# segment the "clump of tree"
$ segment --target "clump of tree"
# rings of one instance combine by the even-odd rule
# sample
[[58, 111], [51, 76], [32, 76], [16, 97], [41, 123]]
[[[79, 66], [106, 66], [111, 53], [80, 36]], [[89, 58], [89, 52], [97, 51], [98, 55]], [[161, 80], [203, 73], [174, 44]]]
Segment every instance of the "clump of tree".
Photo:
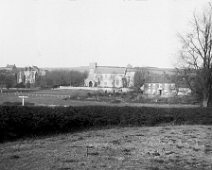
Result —
[[84, 86], [84, 81], [87, 77], [87, 72], [82, 72], [84, 73], [77, 71], [73, 71], [56, 70], [52, 71], [48, 71], [45, 76], [39, 76], [36, 82], [37, 86], [45, 87], [49, 87], [66, 86]]
[[192, 29], [190, 32], [183, 35], [178, 35], [182, 43], [182, 48], [180, 52], [181, 65], [179, 68], [182, 72], [191, 90], [201, 98], [203, 107], [207, 107], [211, 99], [212, 87], [212, 30], [212, 9], [210, 4], [206, 11], [204, 11], [202, 15], [197, 16], [196, 13], [193, 16], [192, 25]]
[[8, 89], [14, 87], [15, 87], [16, 83], [16, 77], [15, 73], [5, 70], [1, 70], [0, 73], [0, 88], [2, 93], [2, 88], [6, 88]]
[[179, 89], [180, 87], [184, 87], [188, 88], [187, 87], [191, 89], [190, 85], [189, 84], [190, 81], [187, 80], [189, 80], [184, 73], [184, 70], [178, 69], [176, 68], [174, 72], [172, 73], [174, 74], [169, 74], [165, 73], [164, 75], [167, 81], [171, 83], [174, 83], [175, 85], [174, 90], [176, 90], [176, 95], [178, 95]]
[[140, 92], [141, 90], [141, 88], [149, 78], [149, 73], [146, 69], [142, 68], [137, 68], [137, 71], [135, 72], [134, 79], [134, 87], [137, 92]]

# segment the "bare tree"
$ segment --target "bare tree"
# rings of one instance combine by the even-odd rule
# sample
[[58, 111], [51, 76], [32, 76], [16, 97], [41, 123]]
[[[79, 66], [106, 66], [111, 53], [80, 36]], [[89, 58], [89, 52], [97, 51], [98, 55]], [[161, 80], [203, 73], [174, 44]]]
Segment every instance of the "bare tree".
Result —
[[180, 57], [182, 60], [183, 66], [182, 64], [181, 68], [187, 76], [187, 80], [191, 89], [195, 89], [199, 91], [201, 95], [203, 107], [207, 107], [210, 100], [210, 94], [212, 91], [212, 35], [212, 10], [211, 8], [206, 11], [199, 17], [197, 17], [195, 13], [193, 16], [192, 25], [192, 31], [183, 36], [184, 35], [179, 35], [179, 37], [182, 42], [183, 47], [180, 53]]
[[145, 82], [149, 77], [149, 73], [147, 72], [148, 71], [142, 68], [137, 68], [137, 71], [135, 72], [134, 79], [134, 86], [137, 92], [139, 92], [141, 87], [143, 86]]

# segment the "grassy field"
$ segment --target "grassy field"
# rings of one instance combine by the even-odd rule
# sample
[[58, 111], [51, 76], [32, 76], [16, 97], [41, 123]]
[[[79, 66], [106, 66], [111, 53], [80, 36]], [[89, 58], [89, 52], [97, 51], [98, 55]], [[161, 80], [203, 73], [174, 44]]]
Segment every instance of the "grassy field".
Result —
[[20, 93], [22, 92], [16, 92], [6, 93], [0, 94], [0, 104], [2, 104], [5, 102], [21, 102], [21, 99], [17, 96], [21, 96], [24, 95], [29, 97], [30, 98], [26, 99], [26, 102], [33, 103], [36, 105], [48, 105], [46, 106], [51, 105], [63, 106], [70, 105], [75, 105], [77, 106], [82, 104], [78, 101], [69, 101], [63, 100], [66, 98], [71, 96], [72, 97], [76, 96], [79, 97], [86, 96], [89, 91], [89, 93], [93, 93], [92, 91], [80, 90], [38, 90], [40, 91], [36, 91], [28, 92], [27, 91]]
[[164, 170], [168, 169], [177, 170], [212, 170], [212, 126], [205, 126], [201, 125], [189, 126], [169, 126], [147, 127], [136, 127], [116, 128], [97, 130], [89, 130], [81, 132], [65, 134], [37, 139], [28, 139], [0, 144], [0, 170], [35, 170], [54, 169], [58, 170], [79, 169], [121, 169]]
[[[129, 106], [133, 106], [166, 107], [199, 107], [199, 105], [197, 104], [177, 104], [157, 103], [129, 102], [124, 100], [120, 97], [112, 97], [114, 96], [103, 97], [101, 97], [105, 99], [98, 99], [100, 98], [97, 94], [97, 96], [91, 94], [99, 93], [98, 92], [86, 90], [72, 90], [68, 89], [70, 90], [39, 90], [19, 92], [11, 91], [12, 92], [7, 92], [0, 94], [0, 105], [5, 103], [6, 102], [14, 103], [18, 101], [20, 105], [21, 103], [21, 99], [17, 96], [21, 96], [24, 95], [30, 97], [26, 99], [26, 103], [31, 103], [37, 106], [75, 106], [94, 105], [108, 105]], [[93, 97], [89, 97], [90, 94]]]

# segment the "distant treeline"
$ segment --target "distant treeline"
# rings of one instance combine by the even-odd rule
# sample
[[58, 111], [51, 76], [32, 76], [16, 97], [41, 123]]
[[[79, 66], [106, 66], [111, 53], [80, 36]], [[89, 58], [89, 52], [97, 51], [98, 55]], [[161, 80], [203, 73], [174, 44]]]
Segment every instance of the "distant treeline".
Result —
[[16, 86], [17, 85], [16, 81], [17, 83], [16, 79], [17, 75], [15, 72], [6, 70], [0, 70], [0, 88], [11, 88]]
[[17, 83], [17, 72], [14, 72], [2, 70], [0, 72], [0, 88], [20, 88], [41, 87], [43, 88], [48, 87], [53, 88], [59, 86], [82, 86], [84, 85], [84, 81], [87, 77], [88, 73], [86, 72], [81, 72], [72, 70], [70, 71], [63, 70], [47, 71], [45, 76], [37, 76], [35, 82], [35, 84], [25, 83]]
[[88, 73], [86, 72], [82, 72], [71, 70], [73, 71], [54, 70], [56, 71], [48, 71], [45, 76], [40, 76], [36, 81], [36, 86], [45, 87], [49, 87], [66, 86], [82, 86], [84, 85], [84, 81], [87, 77]]

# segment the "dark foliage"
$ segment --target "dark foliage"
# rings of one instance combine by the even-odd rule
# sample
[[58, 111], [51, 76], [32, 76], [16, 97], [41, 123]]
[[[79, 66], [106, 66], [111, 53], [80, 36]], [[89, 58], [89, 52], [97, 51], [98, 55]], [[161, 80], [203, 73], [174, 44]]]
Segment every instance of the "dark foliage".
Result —
[[16, 84], [16, 77], [15, 73], [10, 71], [4, 70], [0, 70], [0, 88], [5, 87], [8, 89], [15, 86]]
[[82, 72], [84, 73], [77, 71], [72, 70], [70, 71], [60, 70], [56, 70], [54, 71], [48, 71], [45, 76], [40, 76], [37, 80], [37, 81], [36, 85], [42, 87], [51, 87], [56, 88], [60, 86], [83, 86], [84, 84], [84, 80], [85, 80], [87, 76], [87, 72]]
[[23, 82], [16, 84], [15, 88], [25, 88], [26, 87]]
[[57, 107], [49, 108], [51, 107], [15, 106], [0, 106], [0, 132], [1, 136], [0, 141], [3, 142], [3, 141], [17, 139], [21, 137], [43, 135], [60, 133], [67, 132], [71, 132], [76, 130], [80, 130], [92, 127], [124, 126], [152, 126], [169, 123], [176, 125], [183, 124], [202, 124], [207, 125], [212, 124], [212, 108], [159, 108], [137, 107], [123, 107], [101, 106], [68, 107]]

